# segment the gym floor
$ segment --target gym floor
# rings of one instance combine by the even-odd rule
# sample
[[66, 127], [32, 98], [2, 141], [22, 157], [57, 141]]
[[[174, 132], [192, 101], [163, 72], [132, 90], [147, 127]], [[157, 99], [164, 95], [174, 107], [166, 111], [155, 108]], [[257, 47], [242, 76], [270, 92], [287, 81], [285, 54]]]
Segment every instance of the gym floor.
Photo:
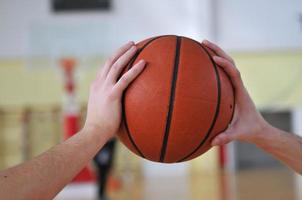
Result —
[[[251, 170], [242, 170], [235, 174], [222, 172], [203, 174], [193, 174], [188, 177], [159, 177], [146, 179], [140, 176], [129, 180], [124, 182], [119, 189], [109, 189], [109, 196], [111, 200], [122, 200], [126, 199], [137, 200], [163, 200], [167, 199], [180, 200], [198, 200], [202, 199], [213, 200], [271, 200], [300, 200], [299, 193], [302, 187], [302, 185], [299, 185], [293, 173], [285, 169], [255, 169]], [[78, 199], [85, 200], [94, 200], [95, 198], [96, 187], [92, 184], [74, 184], [67, 187], [57, 196], [57, 200], [74, 200]]]
[[[251, 1], [229, 0], [175, 0], [171, 1], [157, 0], [148, 1], [140, 0], [36, 0], [20, 1], [0, 0], [0, 163], [0, 170], [19, 164], [38, 155], [62, 141], [67, 135], [63, 128], [64, 117], [78, 114], [80, 128], [85, 120], [89, 87], [106, 58], [110, 55], [121, 45], [130, 40], [137, 42], [152, 36], [175, 34], [194, 38], [199, 41], [206, 39], [214, 41], [231, 55], [241, 73], [245, 85], [257, 107], [271, 124], [283, 130], [302, 134], [302, 12], [302, 0], [289, 1], [259, 0]], [[237, 148], [227, 150], [228, 165], [240, 166], [234, 173], [218, 171], [218, 150], [210, 152], [188, 163], [186, 176], [171, 170], [169, 175], [161, 174], [145, 176], [143, 159], [135, 156], [123, 147], [118, 145], [116, 161], [108, 187], [109, 200], [296, 200], [302, 200], [302, 177], [296, 174], [252, 144], [242, 143], [233, 145]], [[85, 183], [71, 183], [57, 195], [56, 200], [96, 200], [97, 186], [95, 182]], [[75, 62], [73, 74], [76, 93], [69, 95], [64, 84], [70, 83], [62, 65], [62, 59]], [[87, 3], [89, 8], [81, 8], [76, 2]], [[97, 5], [89, 4], [94, 1]]]

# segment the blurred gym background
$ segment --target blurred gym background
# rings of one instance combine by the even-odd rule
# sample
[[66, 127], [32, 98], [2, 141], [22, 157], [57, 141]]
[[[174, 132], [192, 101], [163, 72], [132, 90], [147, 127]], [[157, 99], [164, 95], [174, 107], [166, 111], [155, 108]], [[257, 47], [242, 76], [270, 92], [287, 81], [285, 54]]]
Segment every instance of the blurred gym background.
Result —
[[[105, 0], [0, 0], [0, 170], [22, 162], [39, 154], [63, 140], [71, 131], [81, 127], [85, 116], [89, 85], [104, 62], [105, 58], [121, 45], [129, 40], [138, 41], [155, 35], [174, 34], [190, 37], [200, 41], [206, 38], [217, 43], [232, 55], [241, 72], [246, 86], [257, 106], [267, 120], [274, 125], [285, 130], [302, 134], [302, 1], [298, 0], [258, 0], [250, 1], [228, 0]], [[155, 200], [168, 199], [195, 200], [199, 199], [218, 200], [302, 200], [302, 178], [253, 145], [234, 142], [222, 148], [214, 148], [203, 156], [187, 163], [174, 165], [164, 165], [152, 163], [141, 159], [131, 153], [118, 142], [113, 171], [110, 175], [108, 189], [110, 199], [138, 199]], [[55, 199], [96, 199], [95, 179], [93, 173], [94, 168], [91, 164], [82, 175], [82, 179], [71, 182]]]

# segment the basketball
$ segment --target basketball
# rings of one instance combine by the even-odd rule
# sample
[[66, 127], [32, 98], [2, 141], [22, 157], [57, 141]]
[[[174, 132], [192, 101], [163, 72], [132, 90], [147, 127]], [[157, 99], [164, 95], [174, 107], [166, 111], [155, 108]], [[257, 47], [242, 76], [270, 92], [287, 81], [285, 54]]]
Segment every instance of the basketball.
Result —
[[178, 36], [168, 35], [147, 39], [137, 44], [138, 50], [136, 55], [129, 64], [126, 70], [129, 70], [134, 64], [143, 59], [147, 62], [147, 66], [142, 73], [127, 89], [124, 93], [122, 102], [123, 112], [123, 120], [118, 135], [123, 144], [134, 153], [148, 160], [165, 163], [171, 163], [187, 161], [193, 159], [211, 149], [211, 140], [218, 134], [226, 129], [232, 118], [234, 109], [234, 92], [230, 81], [228, 77], [221, 68], [214, 63], [211, 56], [215, 53], [198, 42], [189, 38]]

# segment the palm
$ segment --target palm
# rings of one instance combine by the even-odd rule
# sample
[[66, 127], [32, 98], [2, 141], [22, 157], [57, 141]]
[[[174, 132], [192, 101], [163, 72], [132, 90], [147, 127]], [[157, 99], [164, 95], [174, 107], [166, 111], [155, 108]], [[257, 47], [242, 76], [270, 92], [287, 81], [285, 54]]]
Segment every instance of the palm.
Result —
[[233, 140], [251, 141], [259, 131], [265, 122], [262, 117], [257, 110], [253, 102], [244, 86], [239, 72], [235, 65], [233, 59], [220, 48], [216, 45], [208, 41], [204, 41], [203, 44], [214, 51], [216, 55], [213, 58], [214, 62], [225, 71], [230, 78], [233, 86], [235, 90], [235, 98], [236, 106], [234, 116], [232, 121], [228, 129], [222, 133], [221, 133], [212, 141], [212, 145], [218, 145], [225, 144]]
[[85, 126], [91, 126], [99, 130], [101, 129], [106, 130], [107, 137], [112, 137], [117, 132], [120, 125], [121, 119], [121, 100], [123, 92], [127, 87], [139, 74], [144, 68], [145, 62], [141, 60], [136, 64], [129, 70], [120, 77], [121, 73], [127, 64], [135, 54], [137, 50], [132, 41], [122, 47], [109, 59], [107, 61], [104, 67], [100, 71], [97, 76], [96, 80], [92, 84], [90, 90], [90, 94], [89, 98], [87, 116]]

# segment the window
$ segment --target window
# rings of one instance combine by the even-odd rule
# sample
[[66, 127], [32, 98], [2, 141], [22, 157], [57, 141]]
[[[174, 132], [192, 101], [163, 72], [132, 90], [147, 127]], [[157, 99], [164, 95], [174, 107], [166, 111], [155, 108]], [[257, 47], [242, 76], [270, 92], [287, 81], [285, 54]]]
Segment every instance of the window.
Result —
[[90, 11], [105, 10], [109, 10], [111, 5], [111, 0], [52, 0], [52, 9], [54, 12], [58, 12], [77, 11]]

